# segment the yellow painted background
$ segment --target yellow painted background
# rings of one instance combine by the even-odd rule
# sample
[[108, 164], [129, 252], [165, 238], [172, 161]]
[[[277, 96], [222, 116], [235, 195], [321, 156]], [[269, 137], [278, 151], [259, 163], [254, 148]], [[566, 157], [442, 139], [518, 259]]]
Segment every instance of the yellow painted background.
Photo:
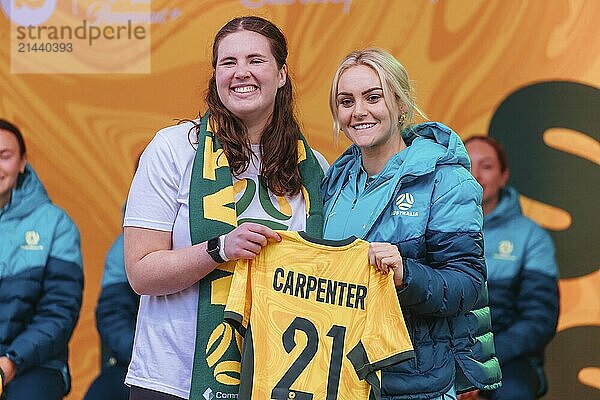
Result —
[[[29, 157], [55, 203], [67, 210], [81, 230], [85, 269], [85, 288], [83, 309], [71, 343], [72, 392], [67, 399], [80, 399], [99, 369], [99, 350], [94, 318], [104, 256], [120, 229], [121, 213], [137, 155], [158, 129], [173, 123], [174, 119], [192, 117], [204, 109], [202, 100], [210, 70], [210, 47], [215, 31], [232, 17], [254, 13], [272, 20], [286, 33], [290, 50], [288, 61], [298, 100], [298, 113], [310, 143], [332, 161], [344, 149], [334, 147], [327, 101], [331, 77], [343, 55], [356, 48], [373, 45], [388, 49], [405, 65], [416, 84], [419, 103], [431, 119], [445, 122], [465, 138], [476, 133], [485, 133], [496, 107], [508, 94], [527, 84], [548, 80], [571, 80], [600, 88], [600, 2], [577, 0], [526, 1], [514, 0], [429, 0], [345, 0], [285, 0], [153, 0], [151, 11], [180, 10], [177, 19], [151, 25], [151, 74], [12, 74], [10, 67], [10, 24], [5, 15], [0, 15], [0, 116], [17, 124], [26, 135]], [[581, 325], [600, 325], [600, 272], [588, 276], [561, 281], [561, 316], [558, 330]], [[568, 215], [524, 198], [525, 211], [550, 229], [558, 212], [568, 224]], [[600, 152], [597, 140], [574, 151], [569, 143], [562, 149], [598, 163]], [[597, 368], [580, 372], [580, 381], [598, 387], [600, 378]], [[561, 148], [550, 132], [545, 138], [548, 145]], [[116, 52], [113, 57], [127, 56]]]

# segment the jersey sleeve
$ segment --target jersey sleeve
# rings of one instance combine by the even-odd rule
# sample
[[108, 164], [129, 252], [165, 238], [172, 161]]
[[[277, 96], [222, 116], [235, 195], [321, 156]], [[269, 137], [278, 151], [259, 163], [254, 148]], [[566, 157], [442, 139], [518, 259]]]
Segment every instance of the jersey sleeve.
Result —
[[359, 378], [367, 381], [375, 391], [379, 391], [380, 381], [377, 372], [383, 368], [409, 359], [414, 357], [414, 351], [396, 294], [393, 279], [393, 274], [383, 275], [371, 267], [366, 308], [367, 315], [364, 332], [358, 344], [346, 355], [353, 365]]
[[236, 263], [227, 302], [224, 313], [224, 320], [228, 323], [244, 337], [249, 323], [252, 304], [252, 295], [250, 273], [252, 262], [254, 260], [244, 260], [240, 259]]

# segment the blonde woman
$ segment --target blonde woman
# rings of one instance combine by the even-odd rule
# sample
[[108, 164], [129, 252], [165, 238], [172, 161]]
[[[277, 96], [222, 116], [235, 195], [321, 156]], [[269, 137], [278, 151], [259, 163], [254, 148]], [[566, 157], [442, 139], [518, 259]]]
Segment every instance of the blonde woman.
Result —
[[384, 399], [456, 399], [456, 391], [464, 391], [470, 387], [495, 388], [500, 378], [497, 360], [493, 356], [491, 335], [482, 335], [490, 330], [489, 319], [478, 320], [470, 311], [484, 306], [486, 270], [483, 255], [481, 188], [469, 172], [469, 159], [459, 136], [443, 124], [432, 122], [412, 125], [415, 115], [424, 116], [415, 103], [413, 90], [406, 70], [393, 56], [381, 49], [370, 48], [353, 52], [344, 58], [337, 70], [331, 87], [330, 102], [336, 136], [340, 130], [354, 143], [331, 165], [322, 185], [324, 197], [324, 239], [340, 239], [353, 235], [371, 242], [370, 263], [384, 273], [393, 270], [398, 296], [389, 300], [400, 302], [416, 353], [416, 358], [382, 370], [382, 393]]

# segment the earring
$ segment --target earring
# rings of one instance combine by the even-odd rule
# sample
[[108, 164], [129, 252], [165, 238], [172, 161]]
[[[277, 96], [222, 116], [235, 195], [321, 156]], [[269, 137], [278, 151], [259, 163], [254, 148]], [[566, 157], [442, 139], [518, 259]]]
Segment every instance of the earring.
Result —
[[404, 123], [406, 118], [406, 114], [405, 113], [401, 115], [398, 121], [398, 123], [401, 127]]

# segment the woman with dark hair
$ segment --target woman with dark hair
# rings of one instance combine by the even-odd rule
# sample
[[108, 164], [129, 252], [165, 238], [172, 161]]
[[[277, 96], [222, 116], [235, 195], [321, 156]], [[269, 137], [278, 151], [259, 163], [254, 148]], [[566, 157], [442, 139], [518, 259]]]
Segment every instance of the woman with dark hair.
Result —
[[70, 377], [68, 365], [68, 344], [79, 315], [82, 299], [83, 275], [79, 233], [75, 225], [64, 211], [52, 204], [42, 184], [31, 166], [27, 161], [25, 142], [19, 128], [7, 121], [0, 119], [0, 308], [0, 393], [4, 392], [9, 400], [60, 399], [70, 391]]
[[239, 381], [240, 337], [222, 320], [234, 263], [228, 261], [254, 258], [268, 242], [281, 239], [274, 229], [307, 231], [311, 236], [322, 237], [322, 204], [319, 188], [327, 162], [310, 148], [302, 135], [293, 111], [293, 92], [287, 64], [287, 47], [284, 35], [273, 23], [258, 17], [241, 17], [230, 21], [215, 35], [212, 54], [213, 74], [209, 81], [206, 100], [208, 110], [200, 119], [160, 130], [144, 152], [129, 194], [124, 223], [126, 271], [132, 287], [141, 297], [132, 357], [126, 381], [131, 387], [131, 399], [211, 398], [215, 396], [235, 397]]
[[481, 189], [469, 172], [469, 159], [459, 136], [445, 125], [435, 122], [412, 124], [415, 115], [425, 116], [416, 105], [412, 84], [404, 67], [389, 53], [381, 49], [370, 48], [349, 53], [340, 64], [333, 79], [330, 95], [330, 106], [334, 121], [334, 136], [341, 131], [354, 143], [330, 166], [323, 183], [325, 240], [355, 236], [370, 242], [369, 262], [384, 274], [392, 270], [397, 294], [388, 301], [400, 303], [414, 348], [415, 358], [383, 369], [381, 378], [383, 400], [424, 399], [447, 400], [456, 399], [456, 393], [473, 387], [493, 389], [499, 385], [500, 373], [494, 354], [486, 303], [486, 276], [482, 234]]
[[[522, 214], [517, 191], [508, 185], [509, 171], [506, 154], [501, 144], [493, 138], [486, 136], [474, 136], [464, 142], [472, 163], [472, 173], [483, 188], [482, 206], [484, 217], [483, 227], [485, 247], [485, 254], [488, 271], [489, 299], [496, 353], [503, 371], [503, 386], [492, 392], [481, 392], [480, 396], [499, 400], [510, 399], [529, 400], [542, 395], [547, 389], [542, 367], [544, 348], [554, 336], [557, 324], [559, 307], [558, 286], [558, 270], [554, 255], [554, 246], [548, 233], [534, 222]], [[463, 399], [476, 397], [472, 395]]]

